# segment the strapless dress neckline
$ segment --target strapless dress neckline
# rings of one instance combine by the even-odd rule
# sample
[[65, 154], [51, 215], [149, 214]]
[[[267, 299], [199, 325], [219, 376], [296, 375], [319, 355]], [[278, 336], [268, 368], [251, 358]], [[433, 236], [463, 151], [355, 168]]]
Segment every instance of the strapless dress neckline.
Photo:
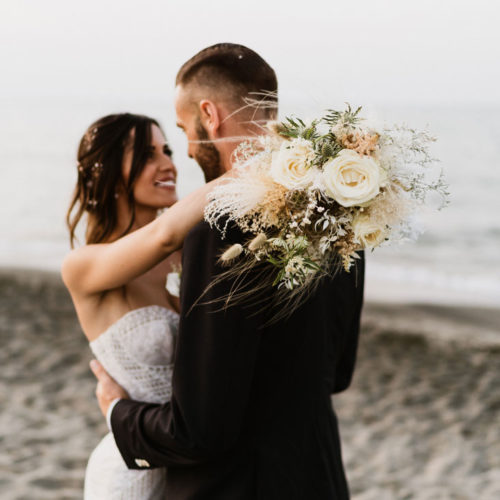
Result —
[[[89, 342], [90, 346], [96, 345], [101, 338], [120, 328], [123, 323], [133, 327], [134, 323], [141, 323], [144, 319], [145, 316], [151, 317], [159, 319], [163, 317], [169, 318], [175, 322], [178, 322], [179, 318], [179, 314], [171, 309], [164, 306], [156, 305], [147, 305], [128, 311], [108, 327], [93, 340]], [[150, 311], [153, 314], [149, 314]]]

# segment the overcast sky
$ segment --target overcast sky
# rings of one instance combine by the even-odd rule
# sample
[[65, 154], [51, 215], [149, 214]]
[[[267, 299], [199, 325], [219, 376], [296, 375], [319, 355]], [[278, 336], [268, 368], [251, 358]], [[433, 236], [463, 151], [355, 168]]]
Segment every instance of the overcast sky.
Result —
[[[107, 113], [127, 111], [143, 113], [159, 119], [173, 148], [179, 173], [179, 192], [182, 196], [204, 181], [200, 168], [185, 155], [187, 144], [183, 133], [175, 127], [173, 100], [175, 74], [182, 63], [204, 47], [219, 42], [240, 42], [258, 51], [275, 69], [279, 77], [281, 117], [293, 112], [307, 119], [328, 107], [343, 107], [343, 102], [364, 106], [364, 113], [392, 122], [403, 120], [418, 128], [430, 123], [430, 131], [440, 137], [439, 155], [448, 171], [454, 194], [460, 200], [443, 220], [436, 217], [435, 233], [454, 232], [456, 223], [473, 219], [473, 226], [477, 225], [477, 211], [469, 209], [470, 187], [485, 186], [480, 196], [486, 207], [479, 219], [485, 227], [497, 227], [491, 223], [499, 169], [488, 167], [498, 161], [498, 118], [500, 111], [500, 0], [249, 0], [0, 0], [0, 206], [0, 264], [58, 267], [68, 249], [64, 217], [76, 176], [75, 154], [80, 137], [91, 122]], [[477, 141], [484, 138], [478, 152]], [[469, 130], [479, 120], [476, 130]]]
[[258, 0], [243, 2], [235, 0], [84, 0], [3, 0], [0, 4], [0, 30], [1, 98], [51, 97], [106, 99], [111, 102], [129, 98], [151, 100], [170, 98], [176, 71], [185, 60], [205, 46], [222, 41], [240, 42], [258, 51], [277, 71], [283, 94], [323, 99], [333, 96], [342, 101], [362, 102], [459, 105], [464, 103], [500, 104], [500, 3], [492, 0], [342, 0], [286, 0]]

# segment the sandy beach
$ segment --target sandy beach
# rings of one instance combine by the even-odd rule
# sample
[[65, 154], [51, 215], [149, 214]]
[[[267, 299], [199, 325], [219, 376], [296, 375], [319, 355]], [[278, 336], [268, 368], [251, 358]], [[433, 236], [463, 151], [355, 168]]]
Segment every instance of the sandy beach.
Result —
[[[340, 421], [345, 465], [353, 500], [466, 500], [492, 500], [500, 498], [500, 324], [500, 310], [443, 306], [368, 303], [365, 307], [357, 367], [352, 385], [345, 393], [335, 396], [334, 402]], [[69, 297], [56, 274], [34, 271], [0, 270], [0, 335], [2, 340], [0, 383], [0, 498], [5, 499], [77, 499], [82, 497], [83, 478], [87, 457], [107, 429], [94, 398], [95, 381], [88, 367], [91, 353], [77, 323]]]

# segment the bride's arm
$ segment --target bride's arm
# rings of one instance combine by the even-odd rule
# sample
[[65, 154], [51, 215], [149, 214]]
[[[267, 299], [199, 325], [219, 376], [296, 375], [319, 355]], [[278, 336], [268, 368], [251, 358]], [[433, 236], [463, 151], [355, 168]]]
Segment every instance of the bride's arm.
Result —
[[175, 204], [155, 220], [143, 227], [111, 243], [86, 245], [70, 252], [63, 262], [61, 271], [63, 280], [70, 291], [79, 295], [89, 295], [120, 287], [149, 270], [173, 252], [181, 247], [188, 232], [202, 219], [207, 195], [221, 179], [217, 179], [196, 190]]

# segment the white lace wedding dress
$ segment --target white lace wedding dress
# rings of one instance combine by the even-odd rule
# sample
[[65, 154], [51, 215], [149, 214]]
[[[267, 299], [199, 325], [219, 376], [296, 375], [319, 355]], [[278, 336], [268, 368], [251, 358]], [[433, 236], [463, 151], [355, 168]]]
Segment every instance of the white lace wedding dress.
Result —
[[[127, 391], [132, 399], [148, 402], [161, 403], [168, 401], [171, 395], [171, 383], [175, 337], [177, 333], [179, 317], [176, 313], [161, 306], [147, 306], [128, 312], [90, 344], [93, 353], [112, 377]], [[165, 499], [165, 469], [135, 470], [128, 470], [116, 445], [112, 434], [108, 432], [91, 454], [87, 467], [85, 477], [84, 500], [146, 500]]]

